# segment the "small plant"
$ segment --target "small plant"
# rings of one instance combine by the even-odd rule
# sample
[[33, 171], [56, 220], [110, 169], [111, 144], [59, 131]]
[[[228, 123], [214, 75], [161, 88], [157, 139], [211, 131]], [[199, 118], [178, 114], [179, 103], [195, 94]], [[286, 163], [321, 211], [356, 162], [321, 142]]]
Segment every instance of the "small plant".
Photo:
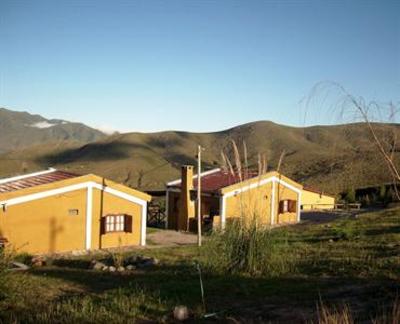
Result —
[[124, 266], [125, 256], [123, 251], [121, 247], [121, 239], [119, 239], [119, 244], [117, 249], [113, 252], [111, 254], [112, 259], [114, 267], [118, 268], [117, 269]]
[[331, 308], [329, 308], [325, 305], [324, 305], [321, 300], [320, 305], [317, 306], [318, 314], [318, 324], [353, 324], [354, 322], [350, 309], [347, 305], [342, 306], [344, 307], [339, 308], [335, 307]]

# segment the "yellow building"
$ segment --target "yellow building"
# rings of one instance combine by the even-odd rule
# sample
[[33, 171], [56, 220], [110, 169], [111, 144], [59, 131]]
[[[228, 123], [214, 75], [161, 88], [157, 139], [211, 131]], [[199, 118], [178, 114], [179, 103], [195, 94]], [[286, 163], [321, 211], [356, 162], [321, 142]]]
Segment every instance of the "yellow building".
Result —
[[152, 199], [149, 195], [91, 174], [80, 176], [67, 172], [50, 169], [41, 172], [0, 180], [0, 240], [8, 242], [17, 250], [32, 253], [46, 253], [87, 250], [135, 245], [145, 245], [146, 236], [147, 203]]
[[[202, 173], [201, 178], [202, 197], [201, 216], [205, 224], [218, 222], [223, 229], [227, 221], [243, 217], [247, 219], [254, 218], [261, 223], [271, 225], [286, 223], [292, 223], [300, 221], [300, 205], [303, 186], [277, 172], [269, 172], [259, 176], [250, 172], [245, 172], [241, 175], [219, 169], [215, 169]], [[166, 200], [167, 222], [167, 228], [178, 230], [191, 230], [191, 224], [196, 224], [196, 210], [195, 201], [197, 186], [197, 175], [193, 175], [193, 166], [182, 166], [182, 178], [167, 183]]]
[[302, 193], [302, 204], [301, 206], [302, 210], [330, 210], [335, 208], [335, 197], [331, 195], [322, 192], [308, 187], [304, 187]]

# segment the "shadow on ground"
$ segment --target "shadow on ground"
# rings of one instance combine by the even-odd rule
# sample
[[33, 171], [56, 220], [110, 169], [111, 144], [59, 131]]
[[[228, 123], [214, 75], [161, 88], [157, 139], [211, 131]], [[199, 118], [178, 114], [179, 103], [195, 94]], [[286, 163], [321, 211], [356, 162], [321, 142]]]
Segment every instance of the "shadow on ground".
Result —
[[[203, 279], [207, 312], [216, 313], [219, 319], [235, 318], [242, 322], [256, 321], [303, 322], [315, 319], [316, 305], [321, 299], [327, 304], [342, 305], [346, 304], [357, 313], [358, 319], [369, 319], [378, 313], [377, 306], [394, 299], [400, 288], [400, 284], [385, 280], [363, 280], [355, 278], [304, 278], [300, 277], [262, 278], [225, 274], [218, 274], [205, 271], [203, 275]], [[176, 266], [162, 265], [144, 270], [139, 270], [129, 273], [105, 273], [100, 271], [53, 267], [41, 268], [30, 272], [35, 276], [44, 276], [60, 279], [80, 288], [87, 294], [102, 294], [116, 290], [121, 290], [128, 294], [134, 294], [135, 290], [129, 287], [140, 288], [153, 294], [159, 295], [161, 299], [165, 301], [170, 309], [179, 304], [187, 305], [193, 310], [202, 308], [199, 280], [199, 276], [194, 265], [183, 263]], [[63, 298], [68, 298], [67, 293]]]

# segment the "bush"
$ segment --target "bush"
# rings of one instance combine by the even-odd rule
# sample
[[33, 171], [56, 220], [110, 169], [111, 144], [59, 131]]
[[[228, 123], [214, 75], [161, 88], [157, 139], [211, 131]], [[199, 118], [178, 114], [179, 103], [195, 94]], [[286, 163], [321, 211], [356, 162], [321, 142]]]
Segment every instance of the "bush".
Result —
[[348, 188], [350, 189], [346, 190], [345, 194], [344, 199], [346, 202], [347, 203], [355, 203], [356, 201], [356, 194], [354, 188]]
[[244, 224], [239, 221], [235, 221], [227, 225], [225, 231], [217, 231], [212, 234], [205, 245], [203, 260], [205, 267], [215, 271], [235, 273], [246, 273], [252, 275], [257, 275], [278, 276], [294, 270], [295, 260], [294, 255], [290, 253], [285, 233], [282, 229], [276, 229], [273, 231], [269, 228], [259, 226], [255, 220], [248, 224]]

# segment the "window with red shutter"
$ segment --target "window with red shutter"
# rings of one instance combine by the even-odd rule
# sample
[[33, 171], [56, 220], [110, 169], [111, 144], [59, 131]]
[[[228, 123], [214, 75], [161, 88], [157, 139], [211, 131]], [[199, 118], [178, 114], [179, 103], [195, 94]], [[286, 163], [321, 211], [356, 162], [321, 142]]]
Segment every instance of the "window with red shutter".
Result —
[[124, 223], [124, 232], [131, 233], [132, 233], [132, 216], [130, 215], [124, 215], [125, 218]]
[[105, 227], [106, 217], [101, 217], [100, 220], [100, 234], [103, 235], [104, 235], [106, 231], [105, 232]]
[[281, 200], [279, 203], [279, 212], [280, 214], [290, 212], [294, 209], [295, 212], [296, 208], [296, 201], [290, 200]]
[[101, 234], [104, 234], [112, 232], [132, 232], [132, 216], [123, 214], [114, 214], [112, 215], [107, 215], [101, 218]]
[[297, 210], [297, 201], [295, 200], [289, 200], [289, 206], [288, 211], [292, 213], [295, 213]]

